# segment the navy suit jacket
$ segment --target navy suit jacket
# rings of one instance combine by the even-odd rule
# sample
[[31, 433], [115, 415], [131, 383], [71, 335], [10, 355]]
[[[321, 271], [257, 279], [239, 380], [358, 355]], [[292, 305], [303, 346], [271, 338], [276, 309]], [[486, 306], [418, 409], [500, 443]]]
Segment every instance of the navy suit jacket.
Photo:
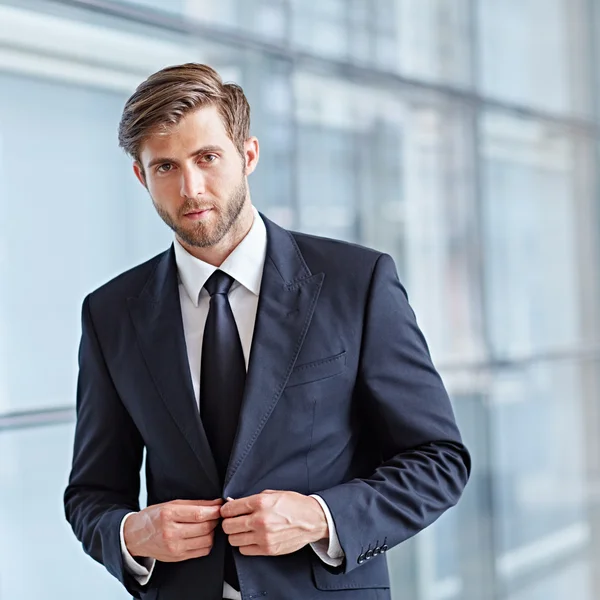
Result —
[[385, 551], [421, 531], [457, 502], [469, 477], [470, 459], [459, 434], [447, 393], [434, 366], [390, 256], [357, 245], [286, 231], [262, 216], [267, 226], [267, 250], [242, 411], [224, 486], [220, 486], [217, 471], [194, 398], [182, 323], [176, 266], [173, 248], [121, 275], [88, 296], [83, 305], [73, 466], [65, 496], [66, 516], [86, 552], [108, 569], [135, 597], [147, 600], [216, 600], [222, 598], [223, 562], [226, 537], [218, 526], [213, 549], [207, 557], [176, 563], [158, 563], [148, 585], [142, 586], [124, 569], [119, 540], [120, 521], [129, 511], [137, 511], [143, 451], [145, 447], [148, 505], [179, 499], [239, 498], [272, 489], [320, 494], [330, 508], [346, 559], [340, 568], [327, 567], [308, 546], [287, 556], [247, 557], [234, 550], [243, 599], [302, 600], [330, 598], [332, 590], [337, 600], [390, 599]]

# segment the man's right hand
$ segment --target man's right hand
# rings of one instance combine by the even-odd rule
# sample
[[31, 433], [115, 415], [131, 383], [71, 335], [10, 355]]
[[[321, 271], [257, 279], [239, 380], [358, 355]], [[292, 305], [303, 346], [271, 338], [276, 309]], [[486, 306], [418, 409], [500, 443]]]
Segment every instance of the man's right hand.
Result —
[[220, 519], [220, 508], [223, 503], [222, 498], [213, 501], [193, 500], [178, 500], [151, 506], [129, 516], [125, 523], [123, 532], [126, 548], [133, 557], [148, 557], [164, 562], [177, 562], [208, 555], [213, 545], [214, 531]]

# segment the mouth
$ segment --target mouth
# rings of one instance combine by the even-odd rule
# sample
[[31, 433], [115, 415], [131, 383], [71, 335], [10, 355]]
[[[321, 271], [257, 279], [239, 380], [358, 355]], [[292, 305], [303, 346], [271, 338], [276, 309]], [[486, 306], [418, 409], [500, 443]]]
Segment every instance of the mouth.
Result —
[[184, 217], [196, 220], [204, 217], [210, 213], [212, 209], [210, 208], [206, 208], [208, 209], [199, 209], [191, 211], [184, 213]]

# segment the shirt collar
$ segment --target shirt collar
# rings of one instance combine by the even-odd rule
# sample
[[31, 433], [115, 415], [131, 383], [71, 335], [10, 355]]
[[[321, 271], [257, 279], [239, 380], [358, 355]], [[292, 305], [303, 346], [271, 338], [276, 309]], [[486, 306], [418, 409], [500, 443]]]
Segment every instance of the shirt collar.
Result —
[[[248, 233], [222, 264], [219, 269], [226, 273], [258, 297], [259, 294], [267, 247], [267, 235], [265, 225], [257, 210], [253, 207], [254, 218], [253, 223]], [[192, 303], [197, 307], [204, 284], [217, 268], [191, 255], [176, 239], [174, 245], [175, 256], [180, 281], [183, 285]]]

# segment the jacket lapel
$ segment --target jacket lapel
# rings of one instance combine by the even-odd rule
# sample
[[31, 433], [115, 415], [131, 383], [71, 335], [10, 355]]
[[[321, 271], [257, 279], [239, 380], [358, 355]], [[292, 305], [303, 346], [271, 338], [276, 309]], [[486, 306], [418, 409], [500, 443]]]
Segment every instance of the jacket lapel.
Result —
[[217, 468], [204, 430], [202, 426], [194, 395], [185, 342], [179, 295], [177, 270], [173, 246], [160, 258], [155, 270], [138, 297], [128, 299], [130, 312], [135, 328], [140, 348], [148, 368], [149, 373], [162, 399], [178, 427], [197, 457], [216, 490], [220, 490]]
[[324, 277], [323, 273], [312, 275], [302, 257], [294, 239], [289, 232], [279, 227], [261, 215], [267, 228], [267, 253], [264, 267], [245, 390], [237, 432], [225, 482], [226, 489], [250, 451], [277, 403], [294, 366], [313, 315]]

